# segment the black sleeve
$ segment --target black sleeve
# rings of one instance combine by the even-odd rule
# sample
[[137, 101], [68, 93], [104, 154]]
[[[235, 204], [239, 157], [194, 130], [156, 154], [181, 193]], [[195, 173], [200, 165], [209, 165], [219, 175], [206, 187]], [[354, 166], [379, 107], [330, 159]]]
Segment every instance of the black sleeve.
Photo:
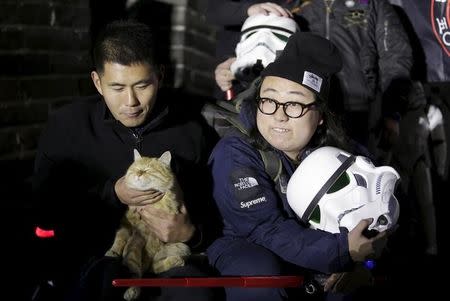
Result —
[[381, 89], [383, 93], [383, 111], [384, 115], [389, 115], [402, 109], [409, 92], [408, 88], [409, 84], [410, 74], [413, 62], [412, 51], [409, 39], [398, 15], [391, 4], [386, 0], [376, 1], [377, 8], [372, 11], [372, 17], [370, 22], [376, 23], [371, 27], [375, 29], [374, 36], [378, 58], [378, 64], [380, 77]]
[[242, 24], [248, 16], [247, 13], [247, 9], [252, 5], [256, 3], [264, 2], [266, 1], [247, 1], [243, 3], [237, 1], [215, 0], [208, 0], [207, 17], [207, 21], [215, 25], [224, 26], [241, 26]]
[[[68, 203], [74, 210], [93, 199], [98, 200], [94, 203], [111, 210], [121, 210], [123, 206], [118, 199], [115, 193], [114, 188], [115, 179], [108, 179], [100, 180], [90, 168], [77, 150], [77, 144], [81, 144], [79, 136], [80, 129], [75, 130], [71, 129], [70, 122], [67, 121], [67, 114], [53, 114], [49, 119], [46, 127], [41, 135], [35, 160], [32, 182], [34, 196], [38, 207], [67, 208]], [[60, 220], [66, 217], [59, 216]]]
[[34, 172], [32, 178], [34, 219], [34, 223], [42, 227], [54, 229], [55, 234], [65, 247], [69, 250], [79, 244], [78, 249], [83, 249], [79, 253], [87, 252], [91, 254], [97, 250], [101, 250], [107, 246], [117, 226], [124, 209], [113, 192], [113, 183], [108, 181], [95, 185], [88, 179], [91, 173], [87, 167], [78, 157], [76, 149], [76, 131], [71, 131], [67, 126], [68, 122], [64, 115], [55, 115], [50, 117], [46, 127], [41, 136], [35, 160]]
[[191, 147], [194, 146], [197, 158], [193, 161], [177, 156], [174, 167], [176, 171], [178, 180], [183, 191], [185, 204], [190, 218], [196, 229], [195, 233], [187, 243], [192, 248], [193, 252], [202, 252], [218, 236], [218, 232], [220, 228], [220, 219], [212, 197], [212, 182], [210, 173], [207, 166], [207, 161], [211, 150], [214, 145], [216, 140], [206, 133], [210, 130], [206, 124], [198, 114], [196, 120], [187, 127], [192, 137]]

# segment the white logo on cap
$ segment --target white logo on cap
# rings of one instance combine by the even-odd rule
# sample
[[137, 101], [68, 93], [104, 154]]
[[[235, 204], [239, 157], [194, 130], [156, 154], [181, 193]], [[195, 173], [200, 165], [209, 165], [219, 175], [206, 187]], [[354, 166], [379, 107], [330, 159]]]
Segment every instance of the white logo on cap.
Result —
[[307, 71], [304, 71], [304, 74], [302, 84], [307, 86], [320, 93], [320, 91], [322, 83], [322, 78], [315, 74]]

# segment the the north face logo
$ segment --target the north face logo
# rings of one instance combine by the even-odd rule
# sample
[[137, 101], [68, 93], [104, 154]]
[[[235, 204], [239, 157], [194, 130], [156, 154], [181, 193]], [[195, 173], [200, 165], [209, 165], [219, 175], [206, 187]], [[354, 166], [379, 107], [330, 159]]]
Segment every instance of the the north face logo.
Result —
[[247, 189], [258, 185], [258, 183], [256, 179], [252, 177], [247, 177], [245, 178], [239, 178], [239, 182], [238, 183], [234, 183], [234, 187], [238, 189], [239, 190]]

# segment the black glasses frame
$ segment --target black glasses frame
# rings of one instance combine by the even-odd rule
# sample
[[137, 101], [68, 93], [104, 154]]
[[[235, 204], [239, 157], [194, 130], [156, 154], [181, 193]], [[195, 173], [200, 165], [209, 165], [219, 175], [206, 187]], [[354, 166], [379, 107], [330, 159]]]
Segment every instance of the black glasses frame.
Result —
[[[303, 116], [308, 112], [311, 107], [315, 107], [317, 102], [313, 102], [308, 104], [304, 104], [300, 102], [296, 102], [290, 101], [292, 102], [281, 103], [274, 99], [266, 97], [257, 97], [256, 102], [257, 100], [258, 106], [258, 110], [262, 113], [266, 115], [272, 115], [276, 113], [280, 106], [282, 106], [283, 110], [286, 115], [287, 116], [291, 118], [299, 118]], [[299, 116], [292, 116], [286, 112], [287, 108], [290, 104], [300, 105], [302, 109], [302, 110]], [[264, 112], [261, 107], [261, 106], [264, 101], [271, 101], [275, 103], [275, 110], [271, 113]]]

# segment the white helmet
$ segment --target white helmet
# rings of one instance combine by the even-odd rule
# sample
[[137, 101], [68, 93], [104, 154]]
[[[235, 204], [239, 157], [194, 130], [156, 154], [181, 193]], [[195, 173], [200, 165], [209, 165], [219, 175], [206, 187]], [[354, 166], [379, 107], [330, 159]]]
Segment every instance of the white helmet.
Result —
[[277, 57], [277, 53], [283, 50], [289, 37], [298, 30], [297, 24], [292, 18], [282, 17], [272, 14], [265, 15], [263, 14], [257, 14], [247, 18], [241, 29], [241, 38], [236, 47], [236, 60], [231, 66], [231, 71], [238, 80], [248, 82], [257, 77], [262, 70]]
[[398, 173], [391, 167], [387, 166], [375, 167], [368, 158], [361, 156], [356, 156], [334, 147], [322, 147], [315, 150], [303, 160], [290, 179], [287, 188], [287, 199], [290, 206], [302, 221], [310, 224], [311, 228], [324, 230], [333, 233], [339, 233], [341, 227], [351, 231], [361, 219], [373, 218], [373, 222], [369, 225], [368, 230], [384, 231], [397, 223], [399, 212], [399, 204], [394, 195], [395, 186], [400, 177]]

